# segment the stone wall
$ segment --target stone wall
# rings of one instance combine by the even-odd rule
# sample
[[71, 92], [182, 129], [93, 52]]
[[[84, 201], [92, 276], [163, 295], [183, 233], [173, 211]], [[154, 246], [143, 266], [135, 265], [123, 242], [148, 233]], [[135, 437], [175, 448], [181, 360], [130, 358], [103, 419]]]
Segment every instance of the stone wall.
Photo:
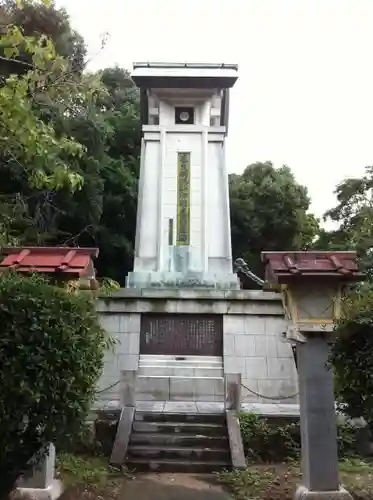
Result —
[[270, 292], [250, 291], [164, 290], [137, 290], [123, 289], [108, 297], [102, 298], [98, 303], [98, 310], [102, 319], [102, 324], [116, 342], [114, 349], [106, 354], [104, 371], [98, 386], [99, 396], [96, 406], [120, 406], [122, 402], [121, 394], [124, 390], [120, 382], [126, 370], [137, 370], [139, 359], [139, 346], [141, 313], [223, 314], [224, 342], [224, 373], [241, 373], [242, 383], [249, 389], [264, 396], [263, 398], [252, 393], [248, 389], [242, 388], [243, 402], [281, 403], [295, 403], [298, 397], [286, 398], [297, 393], [297, 376], [291, 346], [284, 341], [285, 322], [279, 295]]
[[[120, 381], [123, 379], [123, 371], [132, 370], [136, 371], [138, 367], [139, 355], [140, 324], [141, 316], [139, 313], [109, 312], [101, 314], [102, 325], [113, 339], [115, 343], [114, 347], [106, 353], [103, 373], [99, 382], [98, 387], [99, 395], [98, 401], [95, 406], [101, 407], [106, 405], [113, 406], [119, 406], [122, 402], [121, 394], [122, 388]], [[99, 307], [103, 306], [102, 302]]]
[[[255, 402], [272, 403], [276, 402], [293, 403], [297, 401], [297, 375], [291, 346], [284, 341], [285, 322], [282, 316], [282, 311], [279, 304], [279, 315], [224, 315], [224, 373], [241, 373], [242, 383], [246, 388], [242, 386], [242, 403]], [[253, 392], [263, 395], [264, 397], [256, 396]]]

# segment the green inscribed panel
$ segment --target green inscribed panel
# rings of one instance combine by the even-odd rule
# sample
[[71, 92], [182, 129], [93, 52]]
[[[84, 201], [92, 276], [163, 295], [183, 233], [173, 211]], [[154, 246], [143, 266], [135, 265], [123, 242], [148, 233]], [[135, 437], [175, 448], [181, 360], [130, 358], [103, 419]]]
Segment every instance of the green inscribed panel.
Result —
[[178, 174], [177, 187], [178, 191], [177, 208], [177, 224], [176, 245], [190, 245], [190, 152], [178, 152]]

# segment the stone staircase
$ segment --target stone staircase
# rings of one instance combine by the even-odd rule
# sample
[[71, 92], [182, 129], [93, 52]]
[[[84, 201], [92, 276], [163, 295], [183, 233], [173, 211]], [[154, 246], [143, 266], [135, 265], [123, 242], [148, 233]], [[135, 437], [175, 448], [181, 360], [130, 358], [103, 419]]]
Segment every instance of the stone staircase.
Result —
[[221, 357], [202, 356], [140, 355], [139, 366], [136, 388], [136, 401], [181, 401], [224, 402], [224, 394], [223, 362]]
[[163, 413], [136, 411], [129, 443], [127, 450], [126, 464], [130, 470], [149, 470], [165, 472], [212, 472], [231, 467], [231, 459], [225, 414], [221, 413], [211, 414], [191, 414], [163, 412]]

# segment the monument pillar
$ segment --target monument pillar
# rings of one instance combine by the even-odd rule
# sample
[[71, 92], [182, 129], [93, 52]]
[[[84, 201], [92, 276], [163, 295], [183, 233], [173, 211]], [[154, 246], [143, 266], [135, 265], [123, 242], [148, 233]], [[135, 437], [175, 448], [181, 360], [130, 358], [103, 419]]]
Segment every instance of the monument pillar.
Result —
[[200, 64], [134, 63], [132, 78], [141, 91], [142, 127], [142, 143], [134, 269], [127, 277], [127, 286], [137, 288], [161, 288], [186, 287], [230, 290], [239, 288], [239, 281], [232, 268], [230, 215], [229, 210], [228, 175], [225, 163], [225, 140], [228, 129], [228, 100], [229, 90], [238, 78], [236, 64]]

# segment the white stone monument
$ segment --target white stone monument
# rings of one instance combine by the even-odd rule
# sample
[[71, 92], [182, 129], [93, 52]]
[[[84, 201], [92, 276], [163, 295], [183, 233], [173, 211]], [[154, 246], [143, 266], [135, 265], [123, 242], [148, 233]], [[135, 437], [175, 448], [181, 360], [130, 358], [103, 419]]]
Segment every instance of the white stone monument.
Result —
[[155, 63], [135, 63], [132, 78], [141, 91], [142, 125], [143, 134], [142, 143], [134, 269], [127, 279], [127, 287], [144, 288], [198, 287], [227, 290], [240, 288], [237, 277], [232, 271], [228, 178], [225, 162], [225, 138], [228, 130], [229, 90], [238, 78], [238, 66], [233, 64]]

